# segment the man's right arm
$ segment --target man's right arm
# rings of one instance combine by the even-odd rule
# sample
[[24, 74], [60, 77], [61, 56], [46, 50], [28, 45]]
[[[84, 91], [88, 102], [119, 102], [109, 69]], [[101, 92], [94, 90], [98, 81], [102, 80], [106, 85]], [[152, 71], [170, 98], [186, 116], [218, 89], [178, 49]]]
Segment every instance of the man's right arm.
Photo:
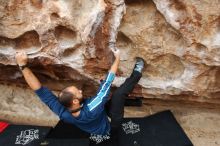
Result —
[[[21, 70], [24, 77], [27, 83], [30, 87], [30, 88], [34, 90], [35, 92], [44, 103], [56, 114], [61, 118], [62, 118], [62, 113], [66, 110], [64, 106], [61, 104], [59, 102], [56, 96], [47, 88], [42, 86], [39, 80], [38, 79], [28, 67], [26, 67]], [[22, 52], [20, 52], [16, 54], [16, 60], [18, 65], [21, 66], [25, 66], [27, 63], [28, 58], [26, 53]]]

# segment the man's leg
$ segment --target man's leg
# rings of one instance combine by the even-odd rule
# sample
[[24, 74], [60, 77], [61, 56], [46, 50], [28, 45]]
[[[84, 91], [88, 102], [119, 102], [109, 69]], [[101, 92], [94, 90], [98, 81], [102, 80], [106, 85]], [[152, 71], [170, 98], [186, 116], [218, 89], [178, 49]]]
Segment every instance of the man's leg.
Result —
[[[124, 83], [119, 87], [116, 90], [113, 94], [111, 99], [105, 104], [105, 109], [107, 114], [110, 118], [114, 118], [114, 116], [110, 116], [115, 113], [118, 114], [122, 112], [123, 113], [124, 109], [124, 102], [126, 98], [133, 90], [136, 84], [137, 84], [141, 77], [141, 73], [137, 72], [138, 71], [133, 71], [133, 72], [130, 77], [126, 79]], [[122, 117], [123, 117], [123, 115], [122, 113]]]
[[111, 134], [114, 142], [117, 141], [118, 134], [118, 130], [120, 126], [124, 116], [124, 103], [125, 99], [128, 95], [128, 94], [132, 92], [135, 86], [138, 82], [140, 79], [142, 75], [142, 70], [144, 66], [144, 60], [141, 58], [137, 58], [135, 66], [133, 71], [130, 77], [126, 79], [124, 83], [117, 89], [116, 90], [113, 94], [110, 102], [111, 102], [110, 108], [111, 126]]
[[130, 77], [126, 79], [124, 83], [117, 89], [116, 90], [113, 94], [110, 102], [111, 102], [110, 112], [111, 122], [111, 127], [116, 127], [117, 129], [120, 125], [123, 119], [124, 115], [124, 105], [125, 99], [133, 90], [135, 86], [139, 81], [142, 75], [141, 73], [137, 71], [133, 71], [133, 72]]

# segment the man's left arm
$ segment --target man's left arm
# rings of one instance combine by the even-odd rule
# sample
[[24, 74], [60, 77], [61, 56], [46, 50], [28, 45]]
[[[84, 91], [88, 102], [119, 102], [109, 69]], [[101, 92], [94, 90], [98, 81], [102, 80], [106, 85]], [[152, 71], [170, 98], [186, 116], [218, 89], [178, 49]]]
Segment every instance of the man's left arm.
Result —
[[87, 104], [89, 108], [90, 111], [92, 111], [96, 109], [101, 111], [104, 110], [104, 104], [106, 103], [107, 99], [108, 96], [110, 92], [110, 88], [113, 81], [119, 65], [120, 59], [120, 51], [118, 50], [114, 51], [112, 51], [115, 57], [115, 59], [110, 69], [106, 78], [101, 84], [99, 88], [98, 92], [95, 97], [91, 99], [91, 101]]

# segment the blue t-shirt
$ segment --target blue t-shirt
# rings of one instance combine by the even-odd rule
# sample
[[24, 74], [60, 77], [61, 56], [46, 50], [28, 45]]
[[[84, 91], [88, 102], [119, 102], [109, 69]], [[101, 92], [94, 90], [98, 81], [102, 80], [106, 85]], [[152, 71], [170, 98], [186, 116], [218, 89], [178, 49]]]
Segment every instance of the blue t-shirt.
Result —
[[89, 133], [94, 134], [104, 135], [109, 134], [110, 130], [110, 123], [108, 119], [107, 115], [104, 109], [104, 104], [108, 101], [108, 97], [110, 92], [110, 88], [113, 80], [114, 80], [115, 74], [111, 72], [109, 72], [105, 80], [102, 82], [96, 95], [90, 98], [86, 99], [81, 110], [80, 109], [80, 114], [78, 117], [74, 117], [65, 106], [64, 106], [59, 102], [57, 97], [47, 88], [46, 87], [42, 87], [34, 92], [40, 97], [40, 98], [54, 113], [58, 115], [60, 119], [66, 122], [71, 123], [75, 125], [81, 129]]

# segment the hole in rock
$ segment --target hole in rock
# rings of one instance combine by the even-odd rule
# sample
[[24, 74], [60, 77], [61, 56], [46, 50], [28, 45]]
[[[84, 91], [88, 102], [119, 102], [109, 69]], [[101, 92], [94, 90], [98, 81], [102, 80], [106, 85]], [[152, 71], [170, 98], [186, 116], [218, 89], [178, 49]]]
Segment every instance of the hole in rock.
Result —
[[50, 20], [55, 20], [61, 17], [56, 13], [52, 13], [50, 17], [52, 19]]
[[41, 44], [40, 42], [38, 33], [35, 31], [29, 31], [25, 33], [19, 37], [15, 39], [14, 39], [16, 44], [15, 49], [20, 50], [24, 50], [29, 53], [32, 53], [37, 50], [41, 48]]
[[63, 26], [57, 26], [55, 29], [55, 35], [59, 43], [60, 48], [69, 48], [74, 47], [74, 46], [76, 42], [76, 32], [74, 32], [74, 31]]
[[173, 7], [177, 10], [186, 10], [186, 5], [180, 0], [172, 0], [171, 5], [170, 3], [170, 7]]
[[82, 45], [79, 44], [74, 47], [65, 49], [63, 53], [62, 54], [63, 57], [68, 57], [73, 55], [79, 52], [76, 52], [77, 48], [78, 48]]
[[42, 4], [43, 0], [31, 0], [31, 4], [36, 7], [38, 8], [42, 8]]
[[185, 68], [180, 59], [180, 58], [174, 55], [170, 54], [165, 54], [167, 55], [162, 55], [151, 61], [153, 62], [148, 66], [146, 70], [147, 70], [146, 74], [150, 77], [153, 78], [165, 80], [170, 80], [178, 78], [183, 74]]
[[15, 45], [14, 41], [11, 39], [3, 37], [0, 37], [0, 53], [7, 54], [11, 55], [14, 51], [14, 49], [13, 49]]
[[133, 41], [122, 32], [120, 32], [122, 31], [118, 32], [117, 41], [120, 42], [127, 43], [127, 44], [132, 42]]

